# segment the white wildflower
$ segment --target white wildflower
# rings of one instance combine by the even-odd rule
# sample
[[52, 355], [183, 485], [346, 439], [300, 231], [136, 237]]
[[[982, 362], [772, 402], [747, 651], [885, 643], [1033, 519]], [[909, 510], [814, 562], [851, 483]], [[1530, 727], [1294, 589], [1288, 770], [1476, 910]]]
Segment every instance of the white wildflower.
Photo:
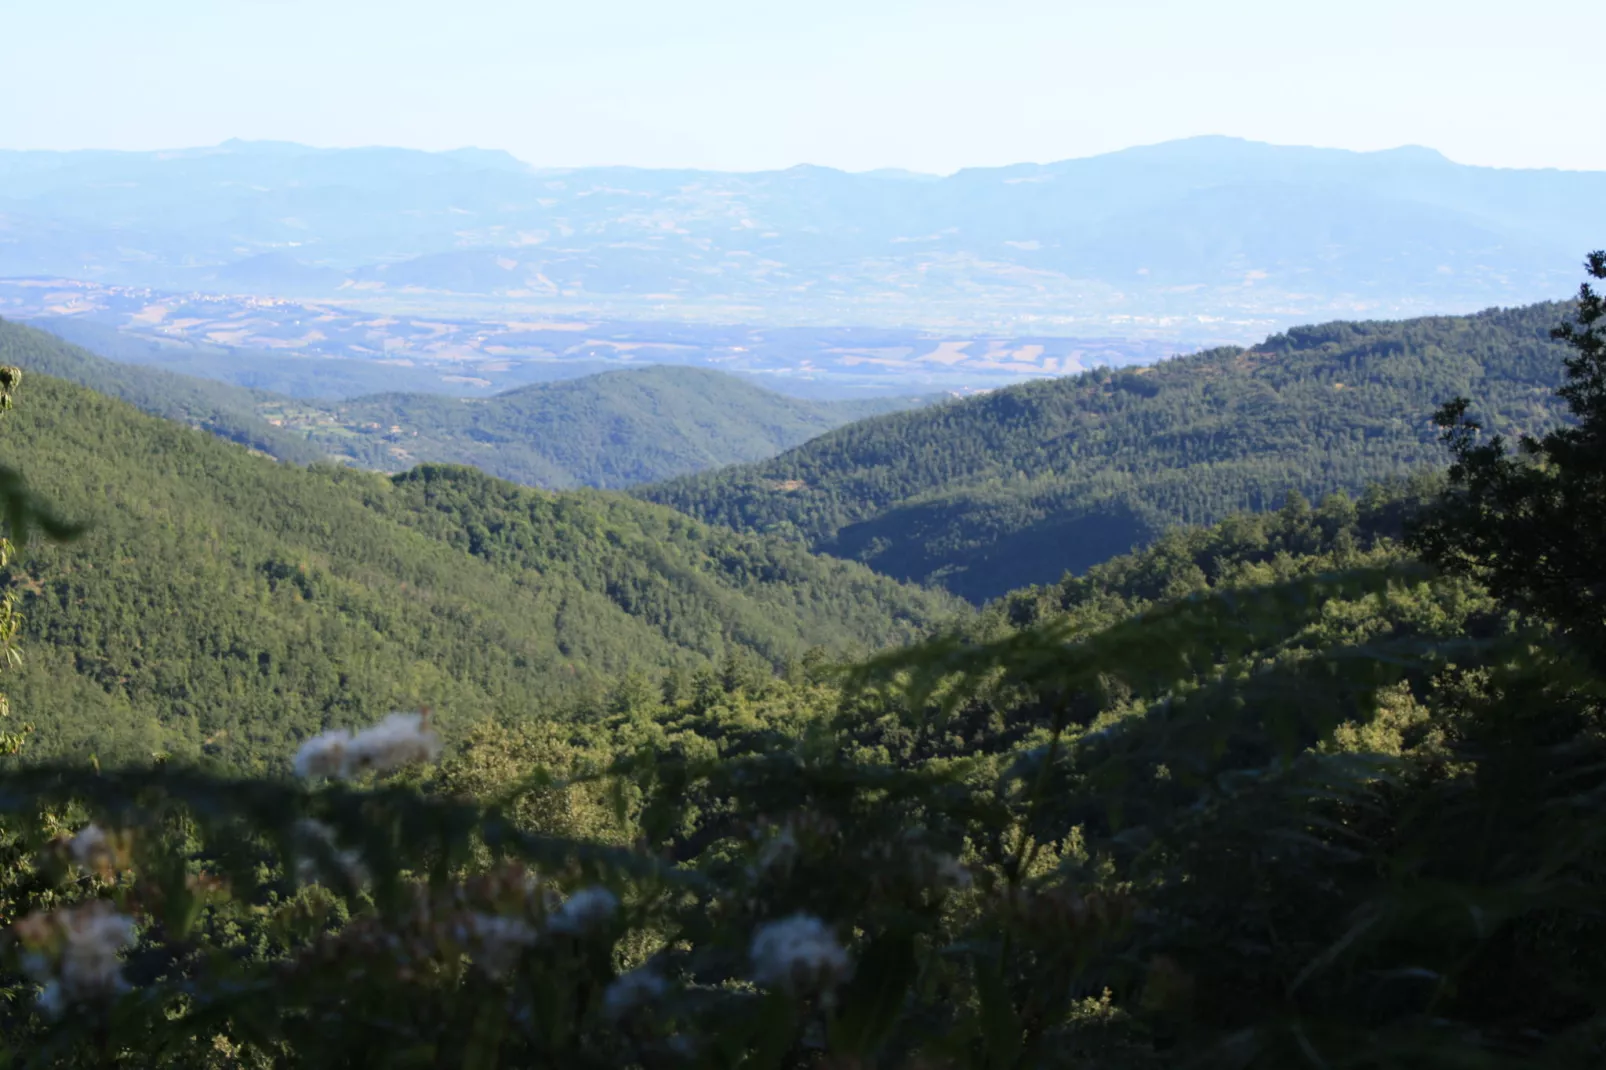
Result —
[[386, 772], [409, 765], [436, 761], [441, 754], [442, 744], [437, 734], [430, 729], [426, 717], [419, 713], [391, 713], [379, 723], [357, 734], [347, 748], [346, 758], [349, 775], [370, 771]]
[[436, 761], [441, 753], [442, 745], [438, 735], [430, 728], [427, 717], [420, 713], [392, 713], [377, 724], [354, 735], [343, 729], [326, 732], [307, 741], [299, 748], [294, 760], [294, 770], [299, 777], [348, 779], [367, 772], [388, 772], [408, 765]]
[[510, 971], [524, 950], [534, 945], [539, 938], [538, 931], [522, 918], [484, 913], [471, 913], [459, 924], [456, 936], [468, 950], [477, 966], [492, 977], [503, 977]]
[[[304, 819], [296, 823], [296, 832], [303, 841], [314, 843], [332, 856], [334, 862], [352, 885], [360, 887], [367, 884], [370, 878], [369, 872], [357, 850], [338, 850], [335, 831], [328, 825], [312, 819]], [[312, 854], [300, 854], [296, 860], [297, 879], [303, 884], [316, 884], [324, 874], [321, 859]]]
[[352, 739], [352, 733], [344, 728], [323, 733], [303, 743], [295, 755], [293, 767], [297, 776], [303, 778], [340, 778], [346, 776], [346, 750]]
[[643, 967], [618, 976], [612, 981], [604, 992], [603, 1003], [604, 1012], [609, 1018], [617, 1021], [626, 1018], [639, 1008], [661, 999], [668, 990], [668, 984], [663, 977], [651, 969]]
[[613, 918], [619, 907], [619, 900], [610, 890], [601, 886], [592, 886], [576, 892], [548, 917], [547, 928], [553, 932], [579, 935], [601, 927]]
[[802, 913], [761, 926], [755, 933], [750, 949], [755, 981], [763, 985], [792, 992], [828, 990], [846, 978], [851, 966], [849, 958], [831, 929], [819, 918]]
[[85, 870], [102, 871], [112, 869], [116, 860], [116, 853], [110, 838], [98, 824], [91, 823], [76, 833], [68, 843], [68, 853], [76, 864]]
[[138, 942], [134, 919], [116, 912], [108, 901], [96, 901], [43, 916], [35, 915], [18, 924], [26, 939], [49, 943], [52, 954], [34, 951], [22, 956], [22, 965], [32, 980], [43, 985], [38, 1000], [42, 1011], [54, 1016], [73, 1003], [113, 995], [129, 987], [122, 976], [120, 953]]

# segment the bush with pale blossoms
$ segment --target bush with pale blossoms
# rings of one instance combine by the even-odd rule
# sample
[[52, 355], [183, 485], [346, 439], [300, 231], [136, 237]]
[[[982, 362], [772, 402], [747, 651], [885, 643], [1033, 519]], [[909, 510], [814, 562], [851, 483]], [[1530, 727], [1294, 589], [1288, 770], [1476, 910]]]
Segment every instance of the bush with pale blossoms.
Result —
[[493, 977], [501, 977], [508, 973], [522, 954], [537, 943], [540, 937], [539, 929], [521, 917], [474, 912], [466, 915], [458, 925], [456, 936], [478, 967]]
[[548, 915], [546, 928], [553, 933], [578, 935], [598, 930], [609, 923], [618, 912], [619, 904], [617, 896], [607, 888], [594, 886], [578, 890]]
[[80, 1003], [106, 1000], [127, 989], [120, 955], [137, 943], [137, 926], [133, 918], [117, 912], [111, 902], [96, 900], [45, 914], [33, 914], [16, 923], [16, 935], [24, 950], [21, 960], [25, 973], [42, 988], [37, 998], [42, 1011], [57, 1017], [68, 1007]]
[[80, 830], [67, 843], [68, 854], [76, 865], [85, 870], [96, 871], [110, 868], [115, 862], [116, 854], [110, 839], [98, 824], [91, 823]]
[[843, 982], [851, 971], [851, 961], [832, 929], [819, 918], [804, 914], [797, 915], [762, 925], [753, 935], [749, 953], [753, 968], [753, 979], [759, 984], [792, 992], [815, 992], [828, 991]]
[[294, 770], [301, 778], [346, 780], [368, 773], [387, 773], [409, 766], [437, 761], [442, 751], [442, 742], [424, 713], [391, 713], [379, 723], [354, 734], [346, 729], [331, 730], [306, 741], [298, 750], [293, 761]]

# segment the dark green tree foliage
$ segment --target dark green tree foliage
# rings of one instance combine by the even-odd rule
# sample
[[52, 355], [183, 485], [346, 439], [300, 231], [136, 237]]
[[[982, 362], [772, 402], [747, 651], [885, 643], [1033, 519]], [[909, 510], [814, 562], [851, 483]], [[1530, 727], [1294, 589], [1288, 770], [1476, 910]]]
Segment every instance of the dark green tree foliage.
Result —
[[1268, 585], [1318, 573], [1395, 562], [1401, 558], [1400, 542], [1408, 526], [1441, 491], [1444, 481], [1434, 474], [1387, 484], [1372, 484], [1357, 500], [1342, 492], [1331, 494], [1314, 507], [1294, 491], [1275, 512], [1236, 514], [1211, 527], [1174, 528], [1144, 550], [1116, 557], [1054, 584], [1017, 590], [990, 604], [973, 630], [982, 635], [999, 618], [1018, 628], [1057, 618], [1083, 620], [1087, 626], [1117, 622], [1160, 603], [1226, 589]]
[[857, 566], [813, 557], [793, 544], [718, 531], [663, 508], [595, 492], [558, 496], [501, 483], [468, 469], [434, 468], [395, 480], [334, 467], [303, 469], [283, 465], [47, 376], [30, 376], [29, 398], [3, 431], [6, 459], [60, 515], [91, 522], [84, 538], [64, 546], [36, 540], [10, 562], [5, 578], [24, 615], [29, 655], [11, 683], [13, 699], [41, 729], [31, 754], [97, 753], [103, 757], [214, 752], [231, 762], [282, 761], [290, 742], [331, 724], [370, 720], [387, 709], [429, 704], [452, 731], [485, 716], [523, 717], [598, 690], [628, 671], [694, 670], [744, 648], [778, 665], [818, 645], [844, 653], [913, 637], [957, 608], [940, 595], [905, 588]]
[[1430, 411], [1448, 397], [1476, 392], [1481, 413], [1496, 428], [1537, 433], [1557, 423], [1563, 413], [1555, 398], [1562, 348], [1547, 336], [1564, 306], [1544, 306], [1388, 323], [1337, 323], [1291, 330], [1249, 350], [1224, 349], [1125, 371], [1103, 370], [1003, 389], [981, 397], [870, 419], [839, 429], [765, 463], [689, 477], [639, 493], [715, 523], [794, 536], [820, 551], [866, 562], [890, 576], [934, 582], [977, 602], [1086, 568], [1156, 538], [1174, 525], [1210, 523], [1236, 511], [1275, 509], [1292, 489], [1314, 500], [1336, 489], [1350, 491], [1440, 462]]
[[[1595, 953], [1606, 933], [1606, 831], [1598, 812], [1606, 787], [1606, 695], [1594, 644], [1577, 658], [1551, 641], [1551, 629], [1569, 631], [1578, 608], [1558, 592], [1550, 614], [1525, 593], [1548, 572], [1521, 523], [1467, 540], [1513, 580], [1505, 607], [1463, 575], [1428, 581], [1394, 538], [1468, 522], [1474, 503], [1498, 518], [1504, 499], [1460, 475], [1450, 498], [1369, 494], [1361, 506], [1331, 498], [1316, 511], [1294, 498], [1279, 513], [1168, 536], [1153, 548], [1049, 588], [1006, 598], [970, 636], [880, 658], [865, 671], [913, 696], [945, 696], [944, 731], [884, 718], [866, 742], [929, 761], [997, 751], [1017, 756], [1034, 798], [1020, 842], [1054, 843], [1071, 826], [1081, 849], [1146, 904], [1123, 953], [1151, 959], [1141, 1003], [1171, 1012], [1149, 1020], [1162, 1066], [1595, 1066], [1606, 1056], [1606, 961]], [[1011, 987], [1014, 1009], [1041, 1006], [1041, 978], [1024, 969]], [[1570, 363], [1566, 398], [1588, 390], [1591, 365]]]
[[[0, 596], [0, 677], [7, 676], [21, 661], [18, 633], [20, 626], [15, 594], [9, 591]], [[0, 364], [0, 416], [9, 411], [13, 405], [15, 393], [21, 379], [21, 370], [13, 366]], [[8, 722], [4, 730], [0, 730], [0, 756], [13, 756], [21, 750], [28, 730], [12, 731]], [[23, 503], [10, 505], [6, 523], [8, 530], [18, 529], [26, 533], [28, 526]], [[15, 547], [10, 537], [0, 536], [0, 569], [9, 563]], [[20, 474], [8, 469], [0, 474], [0, 478], [9, 479], [19, 488], [26, 489]], [[0, 719], [8, 719], [10, 715], [9, 703], [4, 693], [0, 693]]]
[[[1519, 434], [1515, 452], [1508, 449], [1508, 436], [1498, 433], [1480, 442], [1481, 422], [1470, 417], [1466, 397], [1447, 404], [1438, 415], [1454, 459], [1450, 474], [1452, 488], [1444, 506], [1417, 530], [1412, 544], [1425, 558], [1441, 566], [1475, 575], [1500, 597], [1556, 621], [1602, 664], [1606, 665], [1606, 445], [1606, 300], [1586, 282], [1580, 290], [1575, 320], [1556, 329], [1553, 335], [1573, 351], [1566, 361], [1568, 380], [1558, 393], [1566, 402], [1573, 421], [1541, 436]], [[1594, 252], [1585, 265], [1592, 279], [1606, 279], [1606, 253]]]
[[[128, 871], [80, 886], [147, 920], [124, 974], [135, 988], [109, 1008], [88, 1003], [57, 1022], [33, 1016], [24, 986], [6, 1031], [40, 1066], [117, 1057], [158, 1065], [346, 1065], [407, 1057], [454, 1065], [892, 1067], [1591, 1066], [1602, 1050], [1583, 995], [1602, 982], [1589, 903], [1535, 861], [1576, 862], [1582, 821], [1565, 810], [1543, 829], [1490, 794], [1488, 758], [1469, 749], [1485, 714], [1521, 676], [1480, 674], [1522, 647], [1494, 603], [1406, 563], [1389, 540], [1390, 518], [1329, 503], [1334, 529], [1290, 514], [1265, 522], [1269, 539], [1312, 538], [1309, 554], [1276, 553], [1291, 580], [1228, 584], [1101, 625], [1049, 612], [1031, 628], [914, 649], [866, 666], [856, 689], [836, 699], [818, 685], [706, 672], [671, 703], [627, 687], [597, 723], [478, 736], [420, 793], [399, 784], [304, 790], [277, 782], [231, 783], [176, 770], [86, 775], [65, 768], [8, 774], [8, 798], [86, 811], [129, 832]], [[802, 955], [793, 989], [749, 946], [764, 926], [801, 913], [825, 919], [825, 939], [852, 962]], [[621, 909], [574, 933], [539, 891], [580, 893], [601, 883], [621, 896]], [[620, 972], [644, 963], [657, 977], [641, 1006], [614, 1015]], [[1173, 589], [1193, 566], [1159, 553], [1128, 565]], [[1373, 568], [1334, 573], [1330, 561], [1369, 537]], [[305, 845], [302, 818], [321, 820], [337, 839], [328, 851]], [[960, 752], [942, 744], [988, 707], [993, 717]], [[491, 918], [510, 942], [501, 954], [479, 941]], [[1514, 836], [1504, 851], [1474, 850], [1489, 831]], [[193, 875], [162, 867], [176, 852]], [[348, 882], [359, 857], [369, 882]], [[471, 785], [489, 807], [459, 797]], [[476, 853], [504, 860], [483, 871]]]

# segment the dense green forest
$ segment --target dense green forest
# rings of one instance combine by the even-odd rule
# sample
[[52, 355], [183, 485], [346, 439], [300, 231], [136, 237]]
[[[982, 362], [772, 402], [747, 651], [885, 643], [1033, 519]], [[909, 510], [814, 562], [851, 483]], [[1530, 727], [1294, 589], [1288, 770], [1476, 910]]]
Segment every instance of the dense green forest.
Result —
[[[779, 666], [817, 646], [843, 653], [913, 638], [955, 610], [947, 597], [901, 586], [858, 566], [812, 556], [794, 544], [713, 529], [667, 509], [600, 492], [546, 493], [503, 483], [466, 468], [427, 466], [393, 479], [331, 465], [306, 469], [285, 465], [49, 376], [28, 374], [25, 400], [0, 432], [6, 457], [61, 514], [91, 524], [84, 538], [64, 546], [35, 541], [11, 561], [4, 584], [19, 595], [29, 653], [10, 690], [39, 731], [35, 753], [121, 756], [216, 751], [237, 762], [279, 755], [290, 739], [400, 705], [430, 704], [450, 727], [488, 716], [531, 717], [561, 698], [602, 690], [631, 672], [691, 671], [749, 655]], [[10, 352], [26, 368], [30, 353]]]
[[1561, 350], [1547, 332], [1566, 312], [1561, 304], [1396, 322], [1336, 323], [1292, 330], [1253, 348], [1216, 350], [1140, 368], [1030, 383], [921, 410], [873, 418], [833, 431], [767, 462], [692, 476], [639, 492], [711, 523], [799, 538], [816, 550], [860, 561], [899, 579], [933, 582], [978, 602], [1026, 584], [1048, 582], [1153, 540], [1173, 525], [1208, 523], [1235, 511], [1273, 509], [1290, 489], [1314, 498], [1442, 463], [1431, 414], [1442, 401], [1466, 393], [1496, 429], [1539, 431], [1557, 421]]
[[429, 394], [383, 394], [318, 405], [295, 402], [259, 407], [262, 413], [304, 434], [323, 451], [369, 469], [399, 471], [423, 461], [471, 464], [491, 474], [525, 484], [555, 489], [583, 486], [617, 488], [667, 479], [724, 465], [764, 459], [850, 421], [924, 403], [915, 397], [824, 401], [785, 397], [723, 373], [690, 367], [656, 366], [523, 387], [488, 398], [455, 398]]

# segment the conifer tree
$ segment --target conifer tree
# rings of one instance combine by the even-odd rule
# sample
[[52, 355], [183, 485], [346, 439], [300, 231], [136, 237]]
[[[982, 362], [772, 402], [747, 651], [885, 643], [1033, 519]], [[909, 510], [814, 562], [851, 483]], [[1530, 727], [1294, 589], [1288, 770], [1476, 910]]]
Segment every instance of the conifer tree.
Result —
[[[1461, 397], [1445, 405], [1437, 415], [1453, 457], [1449, 493], [1412, 533], [1411, 547], [1432, 564], [1480, 578], [1494, 595], [1521, 609], [1556, 622], [1600, 667], [1606, 664], [1606, 502], [1606, 300], [1586, 281], [1580, 288], [1574, 321], [1554, 329], [1553, 336], [1574, 350], [1566, 362], [1567, 380], [1558, 391], [1575, 421], [1538, 437], [1523, 434], [1513, 447], [1498, 433], [1481, 442], [1483, 426], [1468, 414], [1471, 402]], [[1595, 251], [1586, 258], [1585, 268], [1592, 280], [1606, 279], [1606, 251]]]

